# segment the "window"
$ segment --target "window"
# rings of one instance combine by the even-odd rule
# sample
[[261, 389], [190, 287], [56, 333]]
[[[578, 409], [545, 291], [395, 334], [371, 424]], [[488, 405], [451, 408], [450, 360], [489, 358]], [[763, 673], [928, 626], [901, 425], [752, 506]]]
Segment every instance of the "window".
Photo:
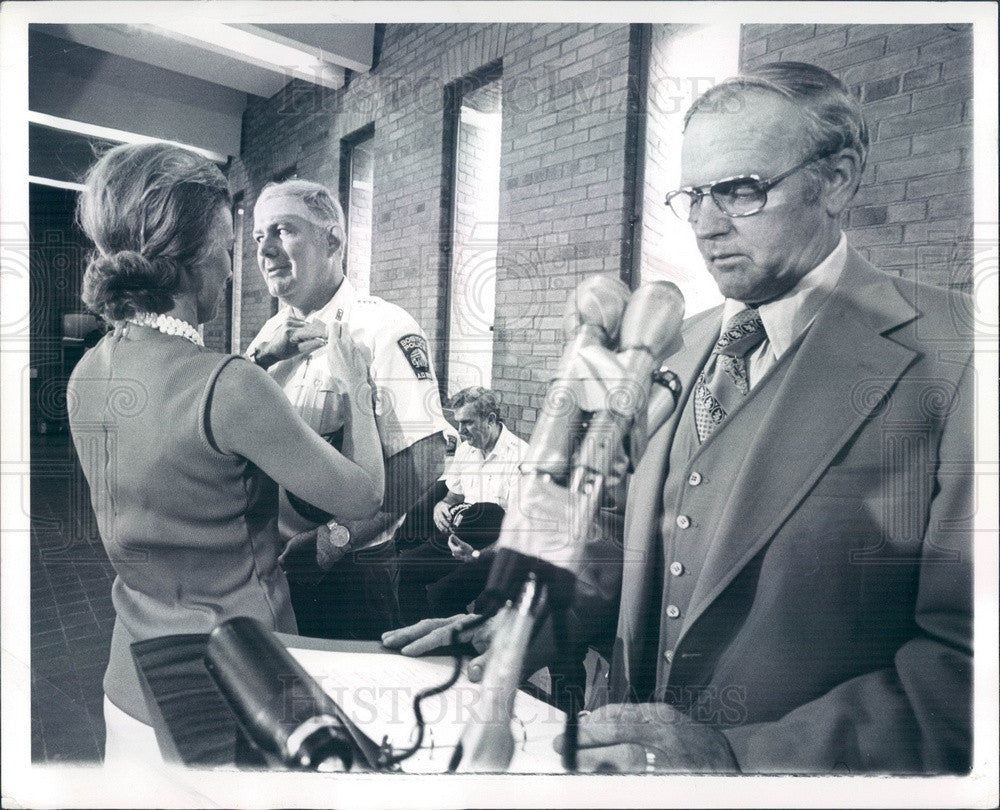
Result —
[[493, 336], [496, 290], [502, 121], [502, 81], [498, 66], [493, 66], [448, 88], [446, 108], [449, 119], [446, 130], [450, 135], [450, 187], [445, 191], [450, 208], [450, 266], [448, 270], [448, 300], [445, 375], [448, 396], [467, 386], [478, 385], [489, 387], [492, 381]]
[[676, 283], [685, 295], [687, 315], [712, 307], [721, 300], [717, 287], [705, 267], [689, 225], [677, 219], [664, 204], [665, 193], [680, 186], [680, 164], [684, 113], [699, 95], [720, 80], [738, 72], [739, 23], [723, 22], [712, 24], [659, 24], [651, 26], [645, 104], [646, 111], [642, 169], [643, 187], [640, 192], [641, 227], [637, 273], [633, 278], [633, 285], [663, 279]]
[[374, 170], [374, 127], [370, 125], [354, 135], [342, 140], [340, 197], [346, 220], [346, 249], [344, 255], [344, 270], [352, 285], [363, 294], [367, 295], [370, 291], [372, 255], [373, 190]]

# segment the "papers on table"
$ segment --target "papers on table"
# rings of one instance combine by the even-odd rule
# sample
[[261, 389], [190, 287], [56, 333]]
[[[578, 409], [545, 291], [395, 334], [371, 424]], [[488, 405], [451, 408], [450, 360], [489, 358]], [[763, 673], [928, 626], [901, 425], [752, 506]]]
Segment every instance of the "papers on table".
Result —
[[[445, 682], [453, 670], [449, 659], [415, 659], [397, 655], [333, 652], [289, 647], [289, 651], [338, 704], [358, 727], [379, 744], [386, 734], [395, 749], [408, 748], [416, 740], [416, 721], [412, 706], [414, 697], [422, 690]], [[423, 700], [421, 708], [427, 726], [422, 749], [419, 754], [403, 763], [403, 770], [411, 772], [446, 771], [449, 758], [467, 723], [482, 718], [487, 702], [479, 685], [472, 683], [463, 675], [448, 691]], [[515, 743], [515, 755], [509, 771], [529, 773], [562, 773], [559, 757], [552, 748], [552, 739], [563, 730], [565, 715], [558, 709], [521, 691], [516, 698], [511, 728]]]

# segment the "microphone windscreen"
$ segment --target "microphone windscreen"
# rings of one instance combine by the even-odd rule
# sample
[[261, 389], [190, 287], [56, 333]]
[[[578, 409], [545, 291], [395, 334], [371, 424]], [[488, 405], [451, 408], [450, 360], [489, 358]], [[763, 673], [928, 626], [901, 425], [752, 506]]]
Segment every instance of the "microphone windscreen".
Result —
[[567, 339], [573, 339], [583, 326], [595, 327], [603, 331], [605, 338], [602, 342], [610, 346], [617, 342], [623, 313], [630, 296], [630, 291], [627, 285], [619, 279], [607, 276], [595, 275], [584, 279], [577, 287], [574, 294], [568, 301], [564, 325]]
[[622, 350], [645, 348], [654, 358], [662, 359], [669, 351], [679, 335], [684, 316], [685, 304], [683, 295], [677, 286], [668, 281], [657, 281], [640, 286], [632, 296], [622, 318], [620, 344]]

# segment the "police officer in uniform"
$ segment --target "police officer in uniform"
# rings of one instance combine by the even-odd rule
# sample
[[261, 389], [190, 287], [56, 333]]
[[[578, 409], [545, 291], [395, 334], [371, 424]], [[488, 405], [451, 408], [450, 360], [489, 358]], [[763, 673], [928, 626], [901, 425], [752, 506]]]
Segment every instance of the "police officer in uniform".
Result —
[[342, 438], [343, 397], [354, 395], [330, 375], [325, 358], [327, 331], [346, 328], [367, 359], [375, 393], [373, 405], [386, 463], [386, 492], [382, 510], [374, 519], [344, 524], [282, 490], [278, 524], [286, 545], [282, 557], [290, 581], [293, 605], [302, 634], [334, 638], [374, 638], [399, 624], [393, 536], [407, 510], [437, 479], [443, 470], [446, 422], [443, 418], [436, 377], [430, 363], [426, 337], [416, 321], [404, 309], [377, 297], [360, 295], [343, 273], [344, 217], [339, 205], [323, 185], [296, 179], [265, 186], [253, 210], [258, 265], [271, 295], [282, 303], [277, 314], [268, 320], [248, 349], [248, 356], [270, 372], [300, 413], [318, 433], [336, 445]]

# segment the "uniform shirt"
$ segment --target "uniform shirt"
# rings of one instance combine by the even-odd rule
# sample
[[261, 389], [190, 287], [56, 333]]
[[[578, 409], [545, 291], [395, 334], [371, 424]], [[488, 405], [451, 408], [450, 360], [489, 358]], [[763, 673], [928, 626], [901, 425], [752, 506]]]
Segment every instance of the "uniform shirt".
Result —
[[[751, 389], [783, 355], [812, 322], [822, 305], [836, 286], [847, 259], [847, 242], [845, 234], [841, 233], [839, 242], [832, 252], [818, 265], [803, 277], [790, 292], [779, 298], [757, 307], [767, 335], [766, 339], [748, 356], [748, 379]], [[722, 325], [727, 324], [731, 318], [747, 307], [745, 303], [726, 298], [723, 309]]]
[[496, 444], [487, 455], [467, 442], [462, 442], [457, 449], [445, 479], [449, 491], [464, 497], [466, 503], [491, 502], [507, 509], [511, 491], [519, 477], [518, 467], [528, 447], [527, 443], [502, 425]]
[[[416, 321], [401, 307], [374, 296], [362, 296], [345, 277], [336, 293], [324, 307], [309, 316], [308, 321], [319, 320], [328, 326], [338, 320], [347, 324], [351, 336], [360, 349], [369, 368], [374, 390], [374, 413], [384, 457], [388, 459], [424, 438], [450, 428], [442, 414], [437, 380], [430, 362], [426, 337]], [[342, 416], [336, 408], [343, 381], [333, 379], [327, 365], [326, 350], [325, 345], [309, 353], [275, 363], [267, 370], [283, 389], [301, 416], [321, 435], [329, 435], [342, 427]], [[286, 497], [282, 491], [281, 530], [284, 537], [315, 527], [317, 522], [290, 512]], [[283, 305], [276, 315], [267, 321], [247, 350], [248, 354], [274, 337], [285, 322], [291, 308]]]

